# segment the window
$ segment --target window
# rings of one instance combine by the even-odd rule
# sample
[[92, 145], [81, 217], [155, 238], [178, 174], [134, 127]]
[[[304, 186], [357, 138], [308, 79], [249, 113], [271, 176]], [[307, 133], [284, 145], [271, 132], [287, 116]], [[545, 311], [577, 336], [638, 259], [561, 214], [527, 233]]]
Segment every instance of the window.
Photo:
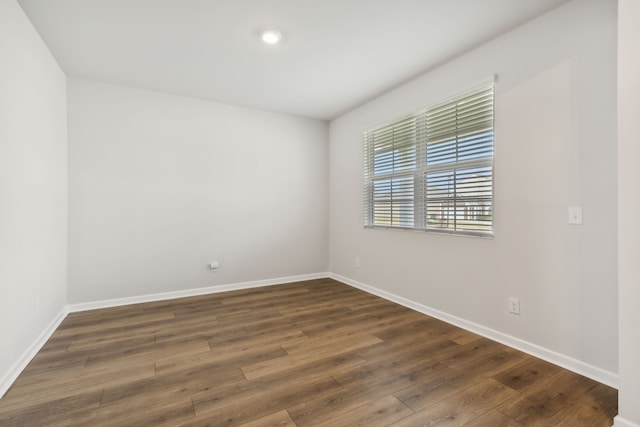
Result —
[[368, 131], [364, 133], [364, 227], [414, 229], [461, 234], [489, 236], [493, 235], [493, 184], [494, 116], [493, 112], [494, 86], [490, 84], [448, 101]]

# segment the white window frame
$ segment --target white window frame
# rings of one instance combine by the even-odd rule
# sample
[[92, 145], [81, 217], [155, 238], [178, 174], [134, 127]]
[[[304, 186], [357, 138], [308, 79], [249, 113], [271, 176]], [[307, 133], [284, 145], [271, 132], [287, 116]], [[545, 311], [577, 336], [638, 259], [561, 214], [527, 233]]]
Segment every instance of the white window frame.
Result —
[[364, 228], [405, 229], [473, 236], [493, 237], [494, 223], [494, 148], [495, 144], [494, 113], [494, 84], [490, 83], [409, 115], [375, 127], [364, 133]]

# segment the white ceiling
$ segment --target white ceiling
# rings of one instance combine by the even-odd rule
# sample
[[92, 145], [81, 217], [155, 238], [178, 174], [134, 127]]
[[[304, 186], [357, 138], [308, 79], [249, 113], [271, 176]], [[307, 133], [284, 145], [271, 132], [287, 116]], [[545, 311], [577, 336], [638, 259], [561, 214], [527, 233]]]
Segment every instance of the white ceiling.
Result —
[[[221, 102], [322, 119], [330, 119], [394, 87], [451, 58], [467, 51], [567, 1], [563, 0], [54, 0], [18, 0], [67, 75], [145, 88]], [[277, 26], [284, 34], [283, 44], [274, 47], [261, 44], [257, 33], [263, 26]]]

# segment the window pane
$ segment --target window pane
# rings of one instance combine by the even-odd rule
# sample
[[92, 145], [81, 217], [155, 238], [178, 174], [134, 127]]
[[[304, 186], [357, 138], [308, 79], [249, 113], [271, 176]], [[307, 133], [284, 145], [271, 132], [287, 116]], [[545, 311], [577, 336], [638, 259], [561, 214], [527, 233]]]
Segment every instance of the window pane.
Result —
[[433, 143], [428, 143], [426, 147], [427, 153], [426, 157], [428, 166], [432, 166], [454, 162], [470, 160], [493, 156], [493, 130], [482, 132], [464, 136], [456, 139], [446, 140]]
[[414, 223], [414, 180], [412, 176], [373, 180], [373, 193], [372, 197], [373, 207], [373, 221], [374, 225], [407, 227], [412, 227]]
[[479, 167], [426, 173], [426, 188], [425, 192], [426, 206], [425, 214], [428, 228], [455, 230], [491, 231], [492, 227], [493, 200], [492, 189], [492, 166]]
[[373, 165], [374, 169], [374, 175], [378, 175], [415, 169], [416, 163], [416, 152], [415, 147], [409, 147], [407, 148], [384, 151], [374, 152], [374, 161]]
[[458, 139], [458, 161], [462, 161], [476, 159], [486, 157], [491, 157], [493, 154], [493, 130], [482, 132], [462, 137]]

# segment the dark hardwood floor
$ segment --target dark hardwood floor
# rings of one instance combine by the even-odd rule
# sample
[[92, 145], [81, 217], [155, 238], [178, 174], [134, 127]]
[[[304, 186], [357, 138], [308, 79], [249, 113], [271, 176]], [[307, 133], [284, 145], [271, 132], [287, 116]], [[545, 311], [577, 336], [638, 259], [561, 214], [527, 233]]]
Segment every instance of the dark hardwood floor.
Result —
[[70, 314], [0, 402], [0, 425], [5, 426], [275, 426], [589, 426], [610, 426], [617, 411], [617, 390], [518, 351], [330, 279], [317, 280]]

